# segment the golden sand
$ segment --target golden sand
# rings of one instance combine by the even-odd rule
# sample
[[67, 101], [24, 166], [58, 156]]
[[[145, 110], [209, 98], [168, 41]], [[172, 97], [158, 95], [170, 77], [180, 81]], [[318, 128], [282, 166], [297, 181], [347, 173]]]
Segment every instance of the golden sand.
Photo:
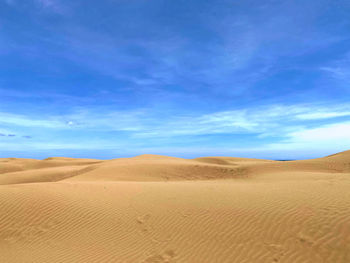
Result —
[[193, 159], [185, 159], [153, 155], [144, 155], [132, 158], [123, 158], [105, 161], [88, 159], [50, 158], [43, 160], [9, 158], [0, 160], [0, 262], [38, 263], [43, 262], [124, 262], [132, 263], [151, 262], [228, 263], [275, 262], [350, 263], [350, 151], [323, 158], [299, 161], [283, 161], [222, 157], [209, 157]]

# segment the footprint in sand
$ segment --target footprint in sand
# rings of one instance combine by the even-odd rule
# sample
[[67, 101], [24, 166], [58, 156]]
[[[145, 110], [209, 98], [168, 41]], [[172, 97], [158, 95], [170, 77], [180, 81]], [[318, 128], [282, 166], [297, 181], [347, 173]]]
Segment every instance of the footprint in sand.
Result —
[[150, 231], [150, 226], [148, 224], [148, 220], [150, 219], [151, 215], [149, 214], [144, 214], [146, 215], [139, 216], [136, 221], [140, 225], [141, 229], [142, 232], [146, 233]]
[[174, 263], [175, 261], [176, 253], [172, 250], [166, 250], [165, 252], [157, 255], [153, 255], [145, 259], [142, 263]]

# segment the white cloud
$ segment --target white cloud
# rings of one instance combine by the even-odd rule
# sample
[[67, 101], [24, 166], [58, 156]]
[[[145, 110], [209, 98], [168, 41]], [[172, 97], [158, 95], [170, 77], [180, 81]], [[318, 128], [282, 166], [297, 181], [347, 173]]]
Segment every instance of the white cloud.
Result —
[[138, 136], [144, 137], [165, 136], [216, 134], [223, 133], [256, 133], [263, 137], [283, 136], [285, 134], [302, 128], [312, 120], [326, 119], [330, 120], [335, 117], [350, 116], [349, 106], [343, 105], [333, 107], [329, 107], [314, 105], [274, 105], [266, 107], [259, 107], [248, 110], [241, 110], [225, 111], [196, 116], [175, 117], [161, 122], [150, 130], [141, 130], [135, 134]]
[[282, 142], [278, 143], [273, 143], [266, 146], [266, 149], [272, 149], [297, 150], [301, 150], [306, 149], [314, 151], [316, 150], [324, 152], [329, 151], [329, 153], [333, 151], [334, 152], [346, 150], [350, 149], [350, 122], [348, 121], [346, 122], [336, 123], [314, 128], [303, 128], [297, 131], [294, 131], [286, 134], [287, 139]]
[[315, 105], [274, 105], [263, 107], [257, 107], [253, 109], [246, 109], [216, 112], [207, 114], [190, 114], [192, 115], [181, 114], [169, 116], [165, 119], [161, 117], [162, 113], [155, 110], [142, 109], [130, 111], [109, 111], [105, 110], [98, 113], [99, 109], [91, 110], [81, 109], [71, 114], [63, 115], [51, 116], [44, 118], [35, 118], [31, 116], [0, 112], [0, 123], [12, 126], [23, 127], [58, 129], [78, 129], [102, 131], [127, 131], [131, 134], [141, 137], [212, 134], [225, 133], [248, 133], [275, 134], [279, 128], [289, 132], [304, 126], [311, 120], [326, 119], [330, 120], [336, 117], [345, 117], [350, 116], [350, 106], [344, 105], [339, 105], [330, 107]]
[[338, 123], [324, 126], [310, 129], [306, 129], [288, 134], [287, 136], [290, 137], [292, 142], [310, 143], [312, 144], [316, 142], [322, 142], [322, 144], [332, 144], [336, 142], [343, 144], [350, 144], [350, 122], [345, 122], [343, 123]]
[[347, 84], [350, 83], [350, 53], [349, 53], [344, 56], [344, 58], [339, 60], [335, 61], [329, 65], [319, 68], [323, 71], [326, 72], [331, 75], [334, 79], [341, 81], [345, 81]]
[[[325, 71], [331, 74], [334, 78], [342, 80], [349, 80], [350, 78], [350, 65], [346, 65], [345, 62], [346, 61], [341, 62], [345, 64], [341, 65], [340, 65], [333, 67], [322, 67], [321, 70]], [[347, 62], [350, 64], [350, 61]]]
[[27, 115], [22, 115], [7, 113], [0, 112], [0, 123], [8, 125], [18, 126], [25, 127], [31, 127], [52, 128], [62, 128], [66, 125], [60, 121], [53, 119], [55, 118], [45, 119], [38, 119], [26, 116]]
[[[246, 146], [232, 148], [230, 143], [217, 149], [209, 147], [200, 151], [215, 152], [227, 155], [244, 154], [250, 152], [262, 157], [268, 153], [273, 158], [280, 158], [298, 156], [297, 152], [310, 152], [310, 155], [316, 156], [315, 151], [320, 152], [319, 156], [345, 150], [350, 148], [350, 120], [345, 118], [340, 120], [331, 118], [342, 116], [349, 116], [347, 105], [328, 106], [312, 105], [273, 105], [271, 106], [248, 109], [216, 112], [209, 114], [186, 115], [182, 114], [163, 118], [160, 113], [156, 114], [154, 110], [116, 111], [94, 111], [82, 109], [71, 114], [41, 118], [34, 118], [30, 116], [5, 113], [0, 113], [0, 125], [7, 129], [0, 129], [0, 133], [7, 134], [21, 134], [10, 140], [1, 139], [0, 147], [13, 150], [19, 150], [23, 146], [27, 149], [110, 149], [128, 147], [136, 152], [144, 147], [149, 147], [154, 143], [155, 151], [165, 151], [160, 145], [171, 142], [175, 144], [180, 142], [172, 137], [179, 136], [193, 136], [223, 134], [253, 134], [259, 136], [256, 140], [256, 147]], [[59, 131], [74, 130], [76, 135], [80, 133], [85, 135], [72, 141], [64, 134]], [[105, 137], [100, 134], [123, 130], [127, 137]], [[24, 134], [32, 135], [33, 139], [22, 143], [21, 139]], [[178, 147], [179, 151], [187, 152], [183, 147]], [[272, 141], [264, 146], [262, 141]], [[93, 138], [86, 136], [89, 131]], [[317, 126], [317, 120], [323, 121]], [[195, 142], [196, 138], [192, 137], [191, 141]], [[310, 128], [310, 122], [314, 126]]]
[[350, 116], [350, 111], [328, 111], [330, 112], [324, 111], [318, 111], [320, 112], [316, 112], [304, 113], [296, 115], [296, 119], [297, 118], [301, 120], [311, 120], [322, 119], [326, 119], [338, 117]]

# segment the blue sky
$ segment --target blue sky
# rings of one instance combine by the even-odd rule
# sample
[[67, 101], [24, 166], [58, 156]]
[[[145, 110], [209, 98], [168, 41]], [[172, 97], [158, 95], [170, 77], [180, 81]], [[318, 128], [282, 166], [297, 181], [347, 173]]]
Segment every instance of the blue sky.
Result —
[[278, 159], [312, 158], [350, 149], [350, 2], [346, 0], [277, 1], [177, 0], [103, 0], [99, 1], [81, 0], [72, 1], [60, 0], [0, 0], [0, 157], [44, 158], [50, 156], [105, 158], [124, 157], [147, 153], [170, 155], [180, 157], [217, 156], [221, 155]]

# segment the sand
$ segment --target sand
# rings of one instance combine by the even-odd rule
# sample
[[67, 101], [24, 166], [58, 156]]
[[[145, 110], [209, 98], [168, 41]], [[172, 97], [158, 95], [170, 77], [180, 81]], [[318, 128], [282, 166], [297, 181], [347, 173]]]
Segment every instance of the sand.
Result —
[[211, 157], [192, 159], [185, 159], [153, 155], [147, 155], [103, 161], [87, 159], [53, 158], [42, 160], [8, 158], [0, 160], [0, 262], [85, 262], [161, 262], [221, 263], [266, 262], [302, 262], [323, 263], [350, 262], [350, 151], [318, 159], [299, 161], [283, 161], [222, 157]]

